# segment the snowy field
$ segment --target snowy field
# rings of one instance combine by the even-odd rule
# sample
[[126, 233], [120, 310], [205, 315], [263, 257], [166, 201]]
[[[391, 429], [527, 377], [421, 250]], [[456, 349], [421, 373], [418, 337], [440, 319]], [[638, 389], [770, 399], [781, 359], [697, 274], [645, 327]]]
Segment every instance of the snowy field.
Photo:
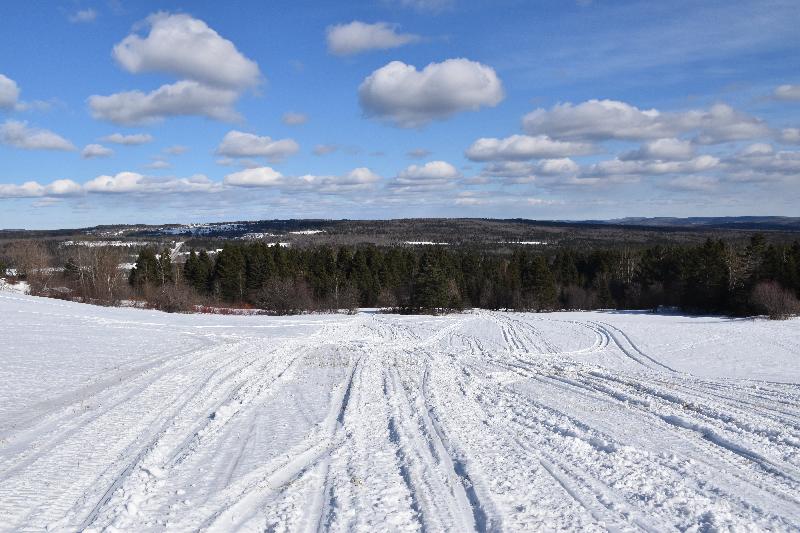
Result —
[[11, 531], [188, 531], [441, 531], [620, 530], [797, 530], [800, 526], [800, 321], [777, 322], [625, 313], [516, 314], [477, 312], [439, 317], [409, 317], [373, 314], [287, 317], [176, 315], [133, 309], [103, 308], [0, 292], [0, 529]]

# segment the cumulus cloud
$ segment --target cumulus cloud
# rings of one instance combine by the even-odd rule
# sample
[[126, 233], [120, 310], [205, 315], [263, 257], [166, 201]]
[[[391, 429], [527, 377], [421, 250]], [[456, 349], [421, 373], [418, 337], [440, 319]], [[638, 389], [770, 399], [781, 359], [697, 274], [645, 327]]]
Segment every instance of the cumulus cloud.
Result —
[[530, 183], [536, 180], [536, 176], [550, 177], [561, 176], [574, 176], [580, 174], [580, 166], [570, 158], [541, 159], [535, 163], [520, 161], [502, 161], [489, 164], [481, 172], [482, 179], [491, 178], [502, 178], [510, 183], [517, 184]]
[[65, 179], [60, 179], [46, 185], [42, 185], [35, 181], [29, 181], [22, 184], [0, 184], [0, 198], [34, 198], [46, 196], [67, 196], [79, 194], [82, 190], [80, 185], [71, 180]]
[[461, 176], [460, 172], [451, 164], [445, 161], [432, 161], [421, 165], [411, 165], [402, 171], [393, 179], [389, 185], [392, 188], [401, 192], [423, 192], [429, 190], [434, 190], [448, 188], [452, 186], [455, 180]]
[[114, 154], [113, 150], [109, 148], [99, 144], [90, 144], [85, 146], [81, 153], [81, 157], [84, 159], [88, 159], [109, 157]]
[[419, 40], [420, 36], [407, 33], [397, 33], [398, 25], [384, 22], [378, 22], [371, 24], [358, 21], [354, 21], [347, 24], [341, 24], [329, 26], [326, 31], [328, 51], [332, 54], [340, 56], [352, 55], [372, 50], [378, 50], [396, 48]]
[[145, 20], [150, 32], [144, 37], [132, 32], [113, 48], [113, 56], [123, 68], [132, 73], [161, 72], [229, 89], [241, 89], [259, 84], [262, 75], [257, 64], [240, 53], [232, 42], [222, 37], [203, 21], [184, 14], [155, 13]]
[[781, 131], [779, 137], [780, 141], [787, 144], [800, 144], [800, 128], [786, 128]]
[[558, 104], [549, 110], [540, 108], [523, 117], [523, 127], [529, 134], [546, 134], [555, 138], [579, 140], [639, 140], [675, 137], [682, 134], [697, 133], [697, 143], [707, 144], [756, 138], [769, 135], [771, 129], [761, 120], [737, 111], [725, 104], [716, 104], [707, 110], [692, 110], [684, 112], [661, 112], [655, 109], [642, 110], [624, 102], [609, 100], [591, 100], [575, 105], [570, 103]]
[[115, 144], [124, 145], [140, 145], [149, 143], [154, 140], [151, 134], [136, 134], [126, 135], [119, 133], [115, 133], [104, 137], [101, 140]]
[[652, 160], [652, 159], [673, 161], [691, 159], [694, 155], [695, 151], [691, 141], [672, 138], [665, 138], [648, 142], [642, 145], [639, 149], [628, 152], [619, 157], [623, 160]]
[[0, 125], [0, 143], [22, 149], [31, 150], [59, 150], [68, 151], [75, 150], [75, 146], [67, 140], [54, 132], [48, 130], [28, 126], [26, 122], [11, 120], [7, 120]]
[[13, 109], [17, 104], [20, 92], [18, 85], [15, 81], [0, 73], [0, 109]]
[[290, 183], [290, 187], [299, 190], [304, 190], [311, 191], [322, 194], [342, 194], [350, 192], [366, 190], [373, 188], [382, 178], [368, 168], [364, 167], [360, 167], [342, 175], [315, 175], [307, 174], [293, 179]]
[[75, 23], [85, 23], [92, 22], [97, 19], [98, 13], [95, 9], [91, 8], [80, 10], [69, 16], [70, 22]]
[[150, 29], [146, 37], [133, 32], [114, 47], [113, 54], [118, 63], [126, 70], [133, 73], [156, 72], [171, 74], [183, 79], [174, 83], [164, 85], [150, 92], [130, 91], [106, 95], [89, 96], [88, 102], [93, 117], [123, 125], [140, 125], [158, 122], [168, 117], [183, 116], [203, 116], [220, 121], [235, 122], [241, 118], [233, 106], [244, 90], [260, 83], [262, 78], [258, 65], [240, 53], [231, 41], [223, 38], [203, 21], [184, 14], [155, 13], [146, 19], [145, 26]]
[[800, 101], [800, 85], [793, 85], [785, 84], [787, 85], [782, 85], [776, 88], [774, 92], [774, 97], [781, 100], [796, 101]]
[[279, 172], [269, 167], [256, 167], [247, 169], [227, 175], [224, 179], [224, 184], [228, 186], [252, 188], [253, 187], [271, 187], [283, 184], [283, 175]]
[[719, 179], [713, 176], [697, 175], [685, 175], [673, 178], [662, 185], [663, 188], [682, 191], [699, 192], [710, 192], [716, 190], [719, 186]]
[[306, 114], [294, 112], [285, 112], [282, 117], [282, 122], [287, 125], [291, 125], [292, 126], [305, 124], [308, 120], [308, 116]]
[[532, 134], [547, 134], [555, 137], [598, 140], [609, 139], [634, 139], [668, 137], [676, 132], [660, 119], [661, 115], [656, 109], [642, 110], [623, 102], [608, 100], [591, 100], [575, 105], [570, 103], [558, 104], [549, 110], [539, 108], [523, 117], [523, 125], [526, 131]]
[[400, 61], [394, 61], [375, 71], [362, 82], [358, 89], [359, 103], [367, 116], [385, 120], [401, 127], [420, 127], [435, 119], [443, 119], [463, 111], [476, 110], [483, 106], [496, 106], [504, 97], [503, 85], [493, 69], [480, 63], [461, 58], [430, 64], [420, 71]]
[[206, 176], [200, 174], [185, 178], [176, 178], [172, 177], [162, 178], [150, 177], [134, 172], [121, 172], [113, 176], [109, 175], [101, 175], [84, 184], [83, 190], [90, 193], [117, 194], [177, 193], [200, 192], [212, 192], [220, 189], [219, 184], [212, 181]]
[[594, 152], [594, 147], [590, 144], [581, 142], [561, 141], [555, 140], [545, 135], [532, 136], [522, 135], [513, 135], [504, 139], [492, 138], [481, 138], [474, 142], [466, 151], [466, 156], [472, 161], [519, 161], [543, 158], [555, 158], [576, 155], [585, 155]]
[[771, 131], [767, 124], [762, 120], [737, 111], [726, 104], [715, 104], [707, 111], [690, 111], [679, 115], [684, 130], [700, 130], [696, 141], [701, 144], [713, 144], [723, 142], [753, 139], [770, 135]]
[[603, 161], [590, 166], [587, 174], [595, 176], [631, 176], [677, 174], [688, 174], [708, 171], [718, 166], [720, 162], [719, 158], [709, 155], [701, 155], [685, 161], [639, 160], [624, 160], [618, 159]]
[[137, 91], [122, 92], [106, 96], [94, 95], [89, 97], [88, 102], [93, 118], [109, 121], [121, 125], [144, 125], [158, 122], [168, 117], [197, 115], [228, 122], [236, 122], [240, 117], [233, 107], [239, 96], [238, 92], [230, 89], [213, 87], [193, 81], [185, 80], [172, 84], [168, 84], [148, 93]]
[[232, 130], [226, 134], [216, 151], [217, 155], [228, 157], [264, 157], [272, 161], [279, 161], [300, 151], [298, 143], [292, 139], [274, 140], [267, 136], [258, 136], [254, 134]]
[[723, 166], [726, 178], [740, 182], [747, 182], [790, 181], [796, 183], [800, 175], [800, 151], [784, 150], [776, 151], [771, 145], [764, 143], [756, 143], [745, 147], [735, 154], [723, 160]]
[[269, 167], [258, 167], [244, 170], [227, 175], [224, 179], [224, 184], [229, 187], [252, 188], [279, 188], [284, 191], [293, 192], [310, 192], [322, 194], [338, 194], [371, 188], [382, 178], [378, 175], [364, 167], [357, 168], [343, 175], [314, 175], [310, 174], [294, 177], [287, 177]]

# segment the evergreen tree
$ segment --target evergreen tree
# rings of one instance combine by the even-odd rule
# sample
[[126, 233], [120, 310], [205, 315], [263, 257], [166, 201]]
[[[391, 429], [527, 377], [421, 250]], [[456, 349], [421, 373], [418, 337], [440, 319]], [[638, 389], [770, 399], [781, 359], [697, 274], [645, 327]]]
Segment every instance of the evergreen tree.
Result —
[[147, 285], [158, 285], [160, 281], [159, 271], [160, 272], [159, 262], [153, 249], [148, 247], [139, 252], [134, 268], [131, 271], [129, 277], [130, 284], [137, 288], [141, 288]]
[[414, 282], [412, 298], [412, 303], [415, 308], [425, 311], [434, 311], [447, 307], [448, 287], [447, 281], [440, 267], [432, 253], [425, 253], [420, 260], [419, 271]]

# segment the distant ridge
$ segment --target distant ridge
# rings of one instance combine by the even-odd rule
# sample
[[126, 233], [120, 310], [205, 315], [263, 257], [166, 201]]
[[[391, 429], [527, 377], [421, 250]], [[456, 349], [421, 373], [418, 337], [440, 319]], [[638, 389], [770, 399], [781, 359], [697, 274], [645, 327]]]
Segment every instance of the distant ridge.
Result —
[[673, 217], [630, 217], [600, 221], [585, 221], [591, 223], [602, 223], [612, 225], [658, 227], [696, 228], [721, 229], [761, 230], [800, 230], [800, 217], [766, 216], [735, 216], [733, 217], [689, 217], [685, 218]]

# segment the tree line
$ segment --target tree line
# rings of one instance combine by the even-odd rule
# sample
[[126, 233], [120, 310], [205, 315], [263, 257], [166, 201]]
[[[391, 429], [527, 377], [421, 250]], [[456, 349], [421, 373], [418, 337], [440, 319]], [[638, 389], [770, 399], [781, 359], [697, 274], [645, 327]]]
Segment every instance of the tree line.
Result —
[[560, 309], [655, 309], [666, 306], [689, 312], [737, 315], [766, 314], [778, 319], [797, 312], [800, 289], [800, 244], [769, 244], [761, 234], [754, 235], [746, 245], [735, 245], [711, 238], [701, 245], [654, 246], [626, 249], [562, 249], [551, 252], [520, 247], [509, 253], [463, 247], [380, 247], [376, 246], [289, 248], [258, 243], [229, 242], [216, 254], [193, 250], [182, 264], [172, 264], [168, 251], [142, 250], [128, 280], [136, 295], [167, 309], [179, 310], [190, 302], [214, 302], [227, 305], [255, 307], [278, 315], [305, 311], [379, 307], [407, 313], [435, 313], [474, 307], [526, 311], [546, 311]]
[[198, 249], [173, 260], [168, 249], [142, 248], [130, 272], [119, 267], [128, 260], [127, 251], [112, 247], [60, 246], [57, 242], [11, 241], [0, 246], [0, 274], [11, 268], [12, 276], [27, 281], [34, 294], [112, 305], [131, 299], [167, 311], [192, 311], [204, 307], [252, 307], [276, 314], [378, 307], [406, 313], [435, 313], [474, 307], [526, 311], [613, 309], [655, 309], [664, 306], [689, 312], [740, 315], [765, 314], [778, 319], [798, 313], [800, 290], [800, 244], [770, 243], [758, 233], [743, 244], [708, 238], [703, 244], [660, 245], [619, 248], [594, 247], [586, 248], [514, 247], [510, 251], [457, 246], [383, 247], [371, 245], [288, 248], [257, 242], [228, 241], [217, 254]]

